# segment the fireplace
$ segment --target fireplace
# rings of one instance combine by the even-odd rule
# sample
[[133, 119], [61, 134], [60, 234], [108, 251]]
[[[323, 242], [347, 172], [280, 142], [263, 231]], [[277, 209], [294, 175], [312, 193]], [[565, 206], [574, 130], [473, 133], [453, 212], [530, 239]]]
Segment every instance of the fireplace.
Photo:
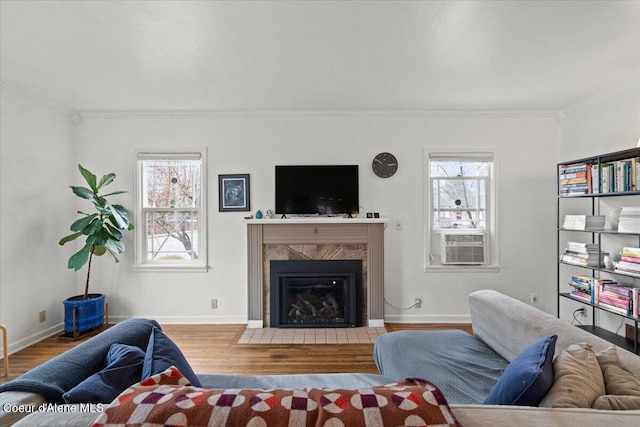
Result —
[[270, 265], [270, 326], [285, 328], [326, 328], [353, 327], [361, 325], [360, 299], [362, 275], [362, 260], [271, 260]]
[[359, 309], [357, 323], [371, 327], [384, 327], [384, 244], [385, 224], [389, 220], [382, 218], [356, 218], [352, 219], [332, 218], [290, 218], [286, 219], [249, 219], [244, 221], [247, 225], [247, 265], [248, 303], [247, 328], [262, 328], [270, 325], [271, 313], [270, 262], [276, 260], [361, 260], [361, 275], [358, 279], [357, 310]]

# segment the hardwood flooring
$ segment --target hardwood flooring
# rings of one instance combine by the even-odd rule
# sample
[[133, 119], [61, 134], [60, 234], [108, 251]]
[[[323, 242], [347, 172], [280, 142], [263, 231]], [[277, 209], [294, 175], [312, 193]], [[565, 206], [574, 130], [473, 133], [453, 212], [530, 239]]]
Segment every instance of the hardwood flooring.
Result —
[[[261, 374], [332, 373], [347, 373], [351, 372], [370, 373], [378, 373], [372, 356], [373, 344], [310, 344], [306, 345], [294, 344], [267, 345], [263, 344], [236, 344], [246, 329], [246, 325], [162, 325], [164, 331], [180, 348], [196, 373], [225, 374], [242, 374], [246, 375]], [[84, 341], [72, 342], [61, 340], [54, 336], [9, 356], [9, 376], [0, 378], [0, 384], [15, 378], [44, 362]], [[471, 332], [471, 324], [386, 324], [388, 331], [425, 329], [426, 330], [459, 329]]]

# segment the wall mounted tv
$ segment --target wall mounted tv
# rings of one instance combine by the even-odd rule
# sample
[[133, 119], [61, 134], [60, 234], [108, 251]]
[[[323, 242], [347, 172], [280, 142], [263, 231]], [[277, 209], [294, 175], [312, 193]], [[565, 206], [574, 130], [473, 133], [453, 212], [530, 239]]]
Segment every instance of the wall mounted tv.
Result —
[[276, 165], [275, 170], [276, 213], [286, 215], [338, 215], [359, 213], [359, 184], [358, 165], [318, 165], [280, 166]]

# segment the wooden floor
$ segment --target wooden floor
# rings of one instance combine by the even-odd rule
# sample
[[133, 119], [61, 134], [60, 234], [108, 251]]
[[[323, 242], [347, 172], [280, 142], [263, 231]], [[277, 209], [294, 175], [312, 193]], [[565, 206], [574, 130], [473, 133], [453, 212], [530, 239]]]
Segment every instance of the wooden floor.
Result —
[[[264, 345], [236, 344], [245, 330], [246, 325], [163, 325], [163, 330], [180, 348], [196, 373], [225, 374], [283, 374], [306, 373], [347, 373], [351, 372], [370, 373], [378, 373], [372, 355], [373, 344], [326, 344], [304, 345], [294, 344]], [[28, 348], [9, 356], [9, 376], [0, 378], [0, 384], [15, 378], [36, 366], [84, 341], [72, 342], [61, 340], [55, 336], [46, 339]], [[471, 333], [471, 324], [386, 324], [388, 331], [407, 330], [418, 330], [461, 329]]]

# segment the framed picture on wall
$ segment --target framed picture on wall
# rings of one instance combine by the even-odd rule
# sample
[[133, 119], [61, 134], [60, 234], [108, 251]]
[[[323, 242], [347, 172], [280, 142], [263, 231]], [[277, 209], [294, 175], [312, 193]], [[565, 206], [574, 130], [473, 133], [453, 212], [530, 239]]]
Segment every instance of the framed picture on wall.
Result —
[[219, 187], [219, 212], [236, 211], [250, 211], [250, 179], [249, 174], [225, 174], [223, 175], [218, 175]]

